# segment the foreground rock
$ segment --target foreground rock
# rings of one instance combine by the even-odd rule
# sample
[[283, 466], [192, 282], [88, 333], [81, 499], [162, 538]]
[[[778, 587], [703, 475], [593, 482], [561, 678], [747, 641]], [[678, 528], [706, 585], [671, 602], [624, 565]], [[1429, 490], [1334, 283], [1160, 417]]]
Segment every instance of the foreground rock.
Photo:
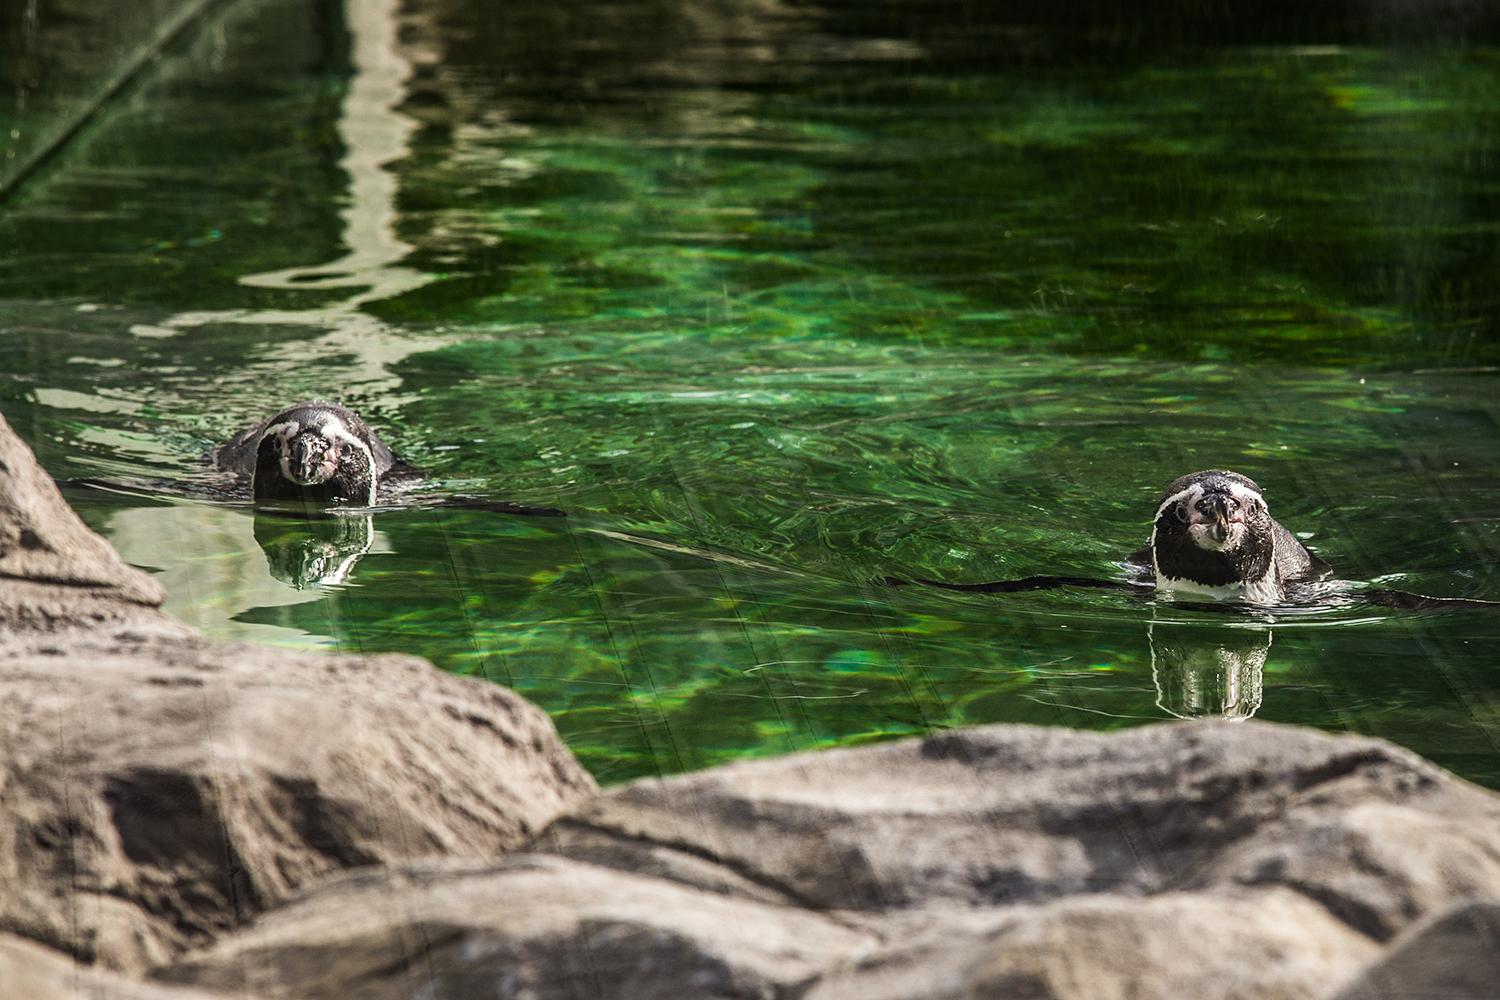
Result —
[[1152, 726], [1110, 735], [1018, 726], [962, 730], [925, 740], [728, 767], [683, 779], [635, 784], [596, 801], [556, 826], [550, 837], [556, 851], [637, 870], [649, 865], [688, 883], [703, 884], [678, 858], [704, 856], [816, 908], [896, 912], [926, 907], [1040, 903], [1079, 893], [1213, 892], [1232, 887], [1286, 886], [1315, 901], [1350, 928], [1382, 941], [1413, 920], [1466, 895], [1500, 895], [1500, 799], [1384, 742], [1277, 726], [1220, 723]]
[[[0, 935], [0, 995], [17, 1000], [229, 1000], [229, 996], [192, 989], [180, 989], [164, 985], [135, 982], [120, 975], [82, 967], [73, 959], [52, 950], [9, 935]], [[238, 990], [232, 994], [233, 1000], [256, 1000], [253, 994]]]
[[0, 827], [0, 929], [116, 970], [140, 972], [234, 928], [315, 879], [353, 867], [454, 857], [493, 858], [514, 848], [595, 789], [542, 712], [503, 688], [448, 675], [407, 656], [331, 657], [209, 642], [156, 612], [154, 583], [124, 564], [81, 524], [6, 425], [0, 420], [0, 603], [0, 777], [6, 820]]
[[1014, 908], [970, 933], [924, 934], [918, 941], [888, 946], [850, 968], [835, 970], [806, 995], [806, 1000], [907, 1000], [914, 997], [936, 1000], [1075, 998], [1094, 1000], [1132, 1000], [1136, 998], [1233, 998], [1239, 1000], [1321, 997], [1324, 984], [1344, 980], [1378, 951], [1377, 945], [1328, 917], [1316, 904], [1287, 890], [1216, 894], [1170, 892], [1143, 898], [1096, 895], [1079, 896], [1036, 909]]
[[1392, 946], [1382, 960], [1337, 995], [1337, 1000], [1415, 1000], [1422, 997], [1437, 1000], [1493, 1000], [1500, 992], [1500, 901], [1463, 903], [1413, 928]]
[[0, 926], [113, 968], [142, 970], [240, 924], [320, 876], [351, 867], [428, 858], [496, 856], [521, 844], [561, 810], [591, 792], [591, 782], [559, 743], [545, 715], [506, 690], [440, 674], [422, 661], [388, 656], [369, 659], [297, 656], [258, 647], [218, 646], [159, 637], [134, 648], [128, 641], [0, 661], [0, 772], [13, 825], [0, 832]]
[[525, 854], [477, 871], [392, 870], [326, 888], [264, 917], [255, 927], [189, 958], [170, 978], [209, 988], [245, 983], [269, 997], [491, 997], [601, 997], [1014, 998], [1320, 998], [1360, 973], [1393, 934], [1459, 898], [1500, 896], [1500, 799], [1385, 743], [1262, 724], [1219, 723], [1151, 727], [1110, 735], [1021, 727], [985, 727], [922, 740], [743, 764], [670, 780], [641, 782], [602, 796], [555, 824]]
[[50, 633], [70, 627], [98, 628], [113, 622], [144, 618], [141, 611], [161, 605], [164, 595], [159, 585], [147, 575], [125, 564], [108, 544], [88, 529], [61, 497], [49, 476], [37, 464], [33, 455], [0, 416], [0, 651], [15, 647], [23, 634]]
[[169, 978], [227, 990], [243, 986], [269, 997], [335, 997], [362, 1000], [406, 1000], [411, 997], [617, 997], [635, 1000], [779, 996], [788, 985], [811, 980], [832, 962], [869, 950], [878, 942], [874, 935], [814, 912], [692, 890], [673, 882], [549, 856], [530, 855], [482, 868], [422, 868], [340, 879], [164, 974]]

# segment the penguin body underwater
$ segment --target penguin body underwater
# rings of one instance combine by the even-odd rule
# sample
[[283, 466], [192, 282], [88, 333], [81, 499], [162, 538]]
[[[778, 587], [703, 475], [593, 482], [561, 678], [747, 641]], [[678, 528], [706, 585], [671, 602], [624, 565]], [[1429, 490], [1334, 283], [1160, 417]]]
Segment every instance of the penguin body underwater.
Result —
[[[1269, 607], [1297, 602], [1289, 597], [1289, 588], [1329, 580], [1333, 570], [1271, 516], [1261, 489], [1248, 477], [1225, 470], [1204, 470], [1179, 477], [1169, 485], [1158, 502], [1148, 543], [1123, 561], [1135, 574], [1128, 580], [1046, 575], [982, 583], [960, 583], [923, 579], [914, 582], [943, 589], [985, 593], [1000, 593], [1078, 587], [1160, 594], [1165, 597]], [[1341, 592], [1324, 589], [1315, 595], [1320, 598], [1337, 594], [1400, 610], [1464, 608], [1500, 610], [1500, 602], [1463, 598], [1442, 598], [1396, 590], [1345, 586]], [[909, 581], [887, 576], [885, 583], [901, 587]]]
[[209, 455], [216, 469], [249, 480], [255, 501], [289, 501], [327, 508], [351, 508], [393, 504], [408, 507], [464, 509], [527, 516], [566, 517], [562, 510], [466, 496], [416, 495], [423, 478], [420, 471], [401, 459], [357, 413], [336, 403], [313, 399], [290, 406], [246, 429]]
[[362, 419], [348, 408], [329, 402], [315, 400], [295, 404], [243, 431], [212, 454], [216, 468], [250, 478], [256, 500], [286, 500], [331, 505], [373, 506], [379, 497], [382, 480], [409, 469]]

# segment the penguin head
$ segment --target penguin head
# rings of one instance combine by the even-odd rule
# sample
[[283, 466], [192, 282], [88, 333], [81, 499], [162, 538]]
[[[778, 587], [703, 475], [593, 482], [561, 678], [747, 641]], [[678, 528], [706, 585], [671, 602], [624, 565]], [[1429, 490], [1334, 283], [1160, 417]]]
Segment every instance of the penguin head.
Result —
[[1208, 589], [1262, 580], [1272, 569], [1274, 557], [1274, 523], [1259, 487], [1245, 476], [1223, 470], [1207, 470], [1180, 477], [1167, 488], [1157, 510], [1151, 541], [1151, 553], [1159, 584], [1183, 583]]
[[358, 431], [334, 407], [306, 404], [279, 413], [266, 424], [259, 444], [255, 480], [256, 494], [260, 497], [300, 497], [304, 499], [374, 503], [374, 484], [378, 477], [371, 448]]
[[336, 472], [342, 456], [340, 441], [323, 433], [321, 429], [311, 428], [298, 431], [292, 430], [292, 425], [282, 425], [280, 431], [272, 437], [272, 445], [276, 449], [280, 470], [283, 477], [300, 486], [317, 486], [326, 483]]

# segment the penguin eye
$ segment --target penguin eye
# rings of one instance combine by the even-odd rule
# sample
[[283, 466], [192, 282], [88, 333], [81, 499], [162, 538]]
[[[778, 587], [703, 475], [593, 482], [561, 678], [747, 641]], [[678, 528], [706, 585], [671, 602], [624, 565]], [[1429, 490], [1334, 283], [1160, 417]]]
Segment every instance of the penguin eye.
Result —
[[1175, 516], [1180, 523], [1187, 523], [1189, 520], [1189, 512], [1185, 504], [1179, 504], [1174, 506], [1173, 511]]

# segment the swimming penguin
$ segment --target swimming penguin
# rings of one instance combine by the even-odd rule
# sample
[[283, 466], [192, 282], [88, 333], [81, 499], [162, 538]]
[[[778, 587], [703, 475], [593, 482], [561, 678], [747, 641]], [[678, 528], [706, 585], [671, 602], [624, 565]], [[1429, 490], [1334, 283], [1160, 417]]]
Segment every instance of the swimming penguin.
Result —
[[294, 500], [321, 504], [371, 506], [376, 503], [382, 479], [407, 468], [356, 413], [342, 406], [324, 401], [310, 401], [296, 404], [243, 431], [213, 454], [216, 468], [249, 477], [256, 500]]
[[435, 495], [418, 491], [422, 474], [392, 452], [369, 425], [350, 409], [331, 402], [315, 400], [296, 404], [244, 430], [210, 454], [216, 468], [250, 480], [255, 500], [287, 500], [327, 507], [390, 505], [409, 507], [462, 509], [528, 516], [564, 517], [563, 510], [467, 496]]
[[1328, 564], [1311, 553], [1300, 541], [1270, 515], [1261, 489], [1249, 478], [1228, 470], [1207, 470], [1182, 476], [1169, 485], [1158, 505], [1149, 543], [1126, 561], [1152, 570], [1156, 590], [1170, 594], [1269, 605], [1284, 603], [1289, 583], [1313, 582], [1327, 578], [1332, 573]]
[[[1169, 485], [1158, 503], [1148, 544], [1123, 561], [1137, 575], [1129, 581], [1046, 575], [982, 583], [954, 583], [924, 579], [915, 582], [944, 589], [985, 593], [1001, 593], [1076, 587], [1115, 589], [1271, 607], [1288, 602], [1288, 586], [1317, 583], [1331, 576], [1331, 566], [1309, 551], [1292, 533], [1271, 517], [1261, 489], [1245, 475], [1223, 470], [1205, 470], [1180, 477]], [[1383, 588], [1355, 590], [1347, 586], [1342, 593], [1370, 603], [1403, 610], [1454, 608], [1500, 609], [1500, 602], [1463, 598], [1443, 598]], [[905, 580], [887, 576], [887, 585], [904, 586]]]

